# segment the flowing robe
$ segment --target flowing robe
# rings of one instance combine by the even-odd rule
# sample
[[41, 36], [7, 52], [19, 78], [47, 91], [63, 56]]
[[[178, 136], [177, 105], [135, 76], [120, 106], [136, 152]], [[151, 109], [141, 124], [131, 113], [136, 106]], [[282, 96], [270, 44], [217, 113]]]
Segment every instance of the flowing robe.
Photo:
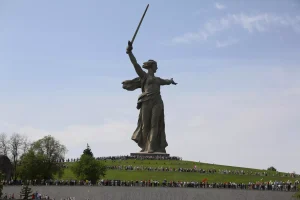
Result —
[[[138, 119], [137, 127], [132, 136], [131, 139], [135, 141], [142, 150], [142, 152], [147, 152], [151, 149], [152, 151], [157, 152], [165, 153], [166, 151], [165, 149], [168, 145], [166, 138], [165, 130], [164, 109], [163, 102], [161, 98], [160, 92], [146, 93], [144, 88], [148, 77], [148, 75], [145, 75], [144, 78], [136, 78], [131, 80], [127, 80], [123, 82], [123, 89], [127, 90], [132, 91], [141, 87], [142, 93], [138, 98], [137, 107], [140, 111]], [[158, 119], [158, 127], [153, 128], [152, 120], [147, 120], [143, 119], [143, 115], [144, 116], [155, 118], [156, 123]], [[170, 84], [170, 81], [168, 80], [161, 79], [157, 77], [159, 80], [161, 85], [165, 85]], [[149, 127], [150, 129], [145, 131], [145, 127]]]

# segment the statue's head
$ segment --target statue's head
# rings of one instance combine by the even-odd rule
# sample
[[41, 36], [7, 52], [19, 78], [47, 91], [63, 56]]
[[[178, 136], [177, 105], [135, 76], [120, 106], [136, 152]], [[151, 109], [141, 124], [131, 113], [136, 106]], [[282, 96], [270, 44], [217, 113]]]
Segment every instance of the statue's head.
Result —
[[142, 67], [148, 70], [153, 70], [154, 74], [157, 70], [158, 69], [157, 65], [157, 62], [153, 60], [149, 59], [151, 60], [149, 60], [146, 62], [144, 62]]

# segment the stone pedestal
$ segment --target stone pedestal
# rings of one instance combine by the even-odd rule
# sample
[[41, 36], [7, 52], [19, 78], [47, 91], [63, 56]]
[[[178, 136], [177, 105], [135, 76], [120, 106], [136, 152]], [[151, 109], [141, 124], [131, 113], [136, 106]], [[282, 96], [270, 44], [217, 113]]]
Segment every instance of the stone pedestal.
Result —
[[145, 157], [149, 156], [158, 157], [170, 157], [170, 154], [158, 152], [149, 153], [143, 152], [140, 152], [136, 153], [132, 153], [129, 155], [134, 156]]

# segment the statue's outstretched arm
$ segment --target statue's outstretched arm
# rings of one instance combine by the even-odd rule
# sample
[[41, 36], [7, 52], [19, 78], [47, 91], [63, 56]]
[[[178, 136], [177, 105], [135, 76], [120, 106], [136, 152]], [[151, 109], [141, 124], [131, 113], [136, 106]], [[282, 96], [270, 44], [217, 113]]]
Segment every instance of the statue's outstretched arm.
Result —
[[160, 85], [168, 85], [172, 84], [176, 85], [177, 83], [174, 82], [173, 78], [169, 79], [165, 79], [159, 78], [160, 82]]

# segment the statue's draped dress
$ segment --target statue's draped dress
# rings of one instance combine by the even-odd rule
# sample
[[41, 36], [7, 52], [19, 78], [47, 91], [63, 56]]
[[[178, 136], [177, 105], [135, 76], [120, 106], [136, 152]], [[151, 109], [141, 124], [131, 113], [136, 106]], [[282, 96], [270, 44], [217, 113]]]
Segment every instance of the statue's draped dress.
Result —
[[160, 94], [160, 90], [152, 92], [145, 92], [145, 87], [150, 84], [158, 84], [160, 89], [160, 85], [169, 85], [171, 81], [162, 79], [158, 77], [152, 77], [145, 73], [145, 76], [142, 78], [136, 78], [132, 80], [127, 80], [123, 82], [123, 88], [127, 90], [132, 91], [138, 88], [142, 88], [142, 94], [138, 97], [137, 109], [140, 110], [137, 127], [133, 134], [131, 139], [135, 141], [142, 150], [140, 152], [147, 152], [150, 150], [154, 152], [159, 152], [164, 153], [166, 152], [165, 148], [169, 145], [167, 144], [165, 131], [164, 110], [164, 105]]

